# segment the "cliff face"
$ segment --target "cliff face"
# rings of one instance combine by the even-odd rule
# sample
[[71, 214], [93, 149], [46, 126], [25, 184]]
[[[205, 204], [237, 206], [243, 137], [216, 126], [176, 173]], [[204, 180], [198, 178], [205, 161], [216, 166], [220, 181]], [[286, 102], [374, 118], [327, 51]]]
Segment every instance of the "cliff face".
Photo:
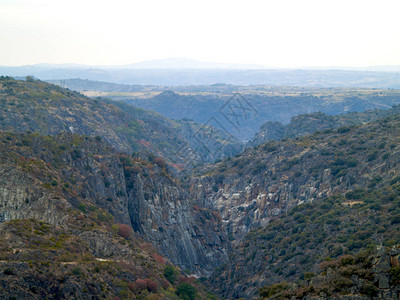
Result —
[[[0, 252], [0, 298], [37, 299], [67, 299], [71, 298], [81, 299], [153, 297], [176, 298], [175, 292], [178, 282], [170, 284], [163, 275], [165, 265], [169, 260], [159, 255], [154, 247], [142, 239], [147, 237], [135, 234], [131, 227], [131, 217], [129, 209], [136, 205], [126, 184], [124, 168], [121, 155], [99, 139], [69, 134], [60, 134], [53, 137], [30, 134], [2, 133], [0, 137], [0, 232], [1, 239]], [[186, 232], [191, 228], [182, 227], [181, 231], [183, 238], [178, 234], [163, 242], [187, 245], [192, 238]], [[203, 257], [198, 249], [189, 249], [180, 249], [184, 257], [188, 256]], [[192, 261], [181, 261], [171, 253], [164, 251], [183, 268]], [[182, 207], [176, 207], [176, 215], [183, 215]], [[163, 289], [173, 291], [168, 295], [162, 294]], [[148, 214], [140, 217], [147, 220]], [[164, 188], [168, 189], [168, 181]], [[166, 245], [162, 250], [169, 249]]]
[[[187, 268], [198, 274], [209, 274], [217, 266], [223, 263], [226, 259], [226, 240], [220, 230], [221, 220], [215, 215], [204, 210], [196, 211], [188, 194], [178, 179], [167, 173], [164, 162], [157, 157], [152, 164], [137, 158], [131, 159], [125, 156], [124, 167], [128, 197], [128, 208], [133, 228], [154, 245], [166, 256], [177, 265]], [[201, 222], [202, 214], [207, 214], [209, 222]]]
[[129, 216], [126, 211], [127, 201], [124, 183], [124, 176], [121, 163], [112, 148], [103, 144], [100, 140], [87, 138], [70, 134], [62, 134], [53, 138], [40, 136], [36, 134], [21, 134], [1, 133], [2, 145], [1, 162], [2, 184], [1, 189], [2, 193], [1, 202], [3, 221], [18, 219], [34, 218], [53, 224], [62, 224], [65, 217], [64, 213], [66, 209], [74, 207], [85, 210], [89, 205], [95, 205], [112, 213], [118, 223], [129, 223]]
[[[200, 275], [210, 274], [214, 267], [219, 265], [226, 260], [225, 244], [226, 240], [219, 234], [220, 218], [210, 213], [208, 223], [200, 221], [206, 210], [195, 211], [181, 183], [168, 172], [166, 164], [163, 159], [152, 156], [145, 160], [118, 153], [99, 139], [67, 134], [61, 134], [54, 137], [42, 137], [36, 134], [18, 134], [4, 133], [0, 135], [1, 147], [0, 221], [4, 222], [12, 220], [32, 218], [56, 225], [63, 225], [67, 223], [70, 211], [75, 210], [86, 213], [95, 208], [103, 209], [117, 223], [128, 224], [145, 240], [152, 243], [161, 253], [183, 269], [188, 269]], [[96, 242], [92, 245], [97, 247], [100, 243]], [[100, 214], [99, 218], [109, 218]], [[88, 240], [95, 240], [88, 235]]]

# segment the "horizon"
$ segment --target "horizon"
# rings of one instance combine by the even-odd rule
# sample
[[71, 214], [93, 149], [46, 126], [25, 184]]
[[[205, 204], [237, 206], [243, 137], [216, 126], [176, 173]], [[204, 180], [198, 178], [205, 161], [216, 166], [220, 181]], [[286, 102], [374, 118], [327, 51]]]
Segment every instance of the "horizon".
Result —
[[[242, 63], [241, 64], [233, 63], [226, 63], [211, 61], [205, 61], [183, 57], [170, 57], [166, 58], [163, 58], [148, 60], [116, 65], [111, 64], [107, 65], [99, 64], [83, 64], [74, 62], [56, 63], [40, 62], [31, 64], [11, 65], [0, 65], [0, 67], [7, 68], [34, 67], [68, 68], [77, 68], [81, 67], [88, 68], [96, 68], [103, 69], [112, 68], [119, 69], [117, 68], [134, 69], [160, 69], [183, 70], [197, 69], [202, 70], [222, 69], [241, 70], [303, 70], [353, 70], [355, 71], [360, 70], [365, 71], [373, 69], [386, 68], [398, 68], [400, 72], [400, 64], [396, 65], [377, 65], [355, 66], [311, 66], [285, 67], [276, 67]], [[178, 67], [180, 66], [172, 67], [167, 67], [163, 66], [159, 67], [153, 67], [149, 66], [141, 67], [138, 65], [150, 63], [163, 63], [172, 61], [174, 60], [183, 60], [189, 62], [205, 64], [204, 66], [196, 67], [188, 66]], [[222, 66], [210, 67], [205, 65], [220, 65]]]

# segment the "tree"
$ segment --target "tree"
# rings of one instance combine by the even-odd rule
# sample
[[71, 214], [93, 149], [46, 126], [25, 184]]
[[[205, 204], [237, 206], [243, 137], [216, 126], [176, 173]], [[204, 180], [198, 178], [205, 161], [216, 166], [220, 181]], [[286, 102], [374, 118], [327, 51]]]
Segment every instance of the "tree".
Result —
[[186, 300], [193, 300], [196, 298], [197, 292], [198, 292], [196, 288], [190, 284], [186, 283], [181, 283], [178, 287], [176, 291], [176, 293], [181, 299]]
[[164, 277], [172, 284], [174, 284], [177, 278], [177, 272], [173, 266], [169, 265], [166, 265], [164, 269]]

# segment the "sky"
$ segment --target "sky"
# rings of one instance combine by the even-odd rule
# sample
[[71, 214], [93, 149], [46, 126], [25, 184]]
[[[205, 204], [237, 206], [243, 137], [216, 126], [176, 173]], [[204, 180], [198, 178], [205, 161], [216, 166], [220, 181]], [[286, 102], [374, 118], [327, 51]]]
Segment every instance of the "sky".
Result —
[[42, 63], [73, 63], [91, 65], [121, 65], [162, 58], [181, 57], [212, 62], [244, 64], [256, 64], [274, 68], [307, 67], [358, 67], [384, 65], [400, 65], [400, 1], [396, 0], [345, 0], [248, 0], [244, 1], [206, 0], [199, 1], [185, 0], [110, 0], [0, 0], [0, 65], [12, 66]]

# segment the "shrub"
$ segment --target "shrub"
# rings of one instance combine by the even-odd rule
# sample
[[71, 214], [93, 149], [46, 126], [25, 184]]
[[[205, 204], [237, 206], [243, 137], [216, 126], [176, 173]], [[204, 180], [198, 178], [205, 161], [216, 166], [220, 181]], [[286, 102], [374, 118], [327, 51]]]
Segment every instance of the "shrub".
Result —
[[370, 282], [365, 282], [361, 287], [360, 289], [360, 293], [363, 294], [367, 295], [371, 297], [373, 297], [377, 295], [378, 291], [376, 287], [371, 283]]
[[196, 288], [190, 284], [186, 283], [182, 283], [177, 287], [176, 292], [176, 293], [181, 299], [186, 300], [193, 300], [195, 299], [198, 292]]
[[139, 292], [146, 289], [147, 287], [146, 281], [142, 279], [137, 279], [135, 282], [128, 285], [129, 289], [130, 289], [135, 292]]
[[72, 268], [72, 274], [76, 276], [82, 276], [83, 274], [83, 272], [81, 268], [77, 267], [76, 266], [73, 270]]
[[345, 197], [350, 200], [355, 199], [360, 199], [365, 196], [365, 191], [361, 189], [357, 189], [353, 191], [351, 191], [346, 193]]
[[397, 216], [393, 216], [391, 219], [391, 224], [400, 224], [400, 215], [395, 215]]
[[400, 266], [396, 267], [393, 267], [389, 272], [391, 276], [391, 280], [393, 284], [397, 284], [396, 285], [400, 283]]
[[154, 163], [160, 167], [160, 168], [164, 168], [166, 167], [166, 163], [165, 162], [161, 157], [158, 157], [154, 159]]
[[153, 281], [150, 279], [145, 279], [146, 285], [147, 288], [149, 292], [153, 292], [153, 293], [157, 292], [158, 287], [157, 283]]
[[79, 203], [77, 208], [82, 211], [82, 212], [87, 213], [86, 205], [85, 205], [81, 203]]
[[6, 275], [13, 275], [14, 273], [12, 269], [8, 268], [6, 268], [3, 273]]
[[261, 288], [259, 293], [261, 297], [267, 297], [267, 298], [271, 297], [288, 289], [289, 287], [289, 285], [285, 282], [281, 282], [283, 283], [278, 283], [271, 286], [266, 286], [262, 288]]
[[342, 127], [337, 130], [339, 134], [340, 133], [345, 133], [350, 131], [350, 128], [348, 127]]
[[164, 269], [164, 277], [172, 284], [174, 284], [177, 278], [177, 273], [176, 269], [172, 266], [170, 265], [166, 265]]
[[377, 159], [378, 155], [378, 152], [376, 151], [372, 151], [374, 152], [369, 153], [367, 157], [368, 162], [369, 161], [372, 161], [376, 159]]
[[341, 266], [345, 266], [354, 264], [355, 262], [355, 258], [353, 256], [349, 255], [344, 255], [338, 259], [340, 259], [340, 262]]
[[124, 238], [127, 239], [129, 239], [133, 233], [133, 232], [132, 228], [128, 225], [124, 224], [118, 224], [118, 234]]
[[154, 260], [161, 264], [165, 264], [164, 258], [160, 255], [155, 253], [151, 256], [155, 259]]
[[184, 283], [195, 283], [197, 279], [195, 278], [197, 277], [192, 276], [184, 277], [186, 276], [182, 276], [179, 278], [179, 282]]

